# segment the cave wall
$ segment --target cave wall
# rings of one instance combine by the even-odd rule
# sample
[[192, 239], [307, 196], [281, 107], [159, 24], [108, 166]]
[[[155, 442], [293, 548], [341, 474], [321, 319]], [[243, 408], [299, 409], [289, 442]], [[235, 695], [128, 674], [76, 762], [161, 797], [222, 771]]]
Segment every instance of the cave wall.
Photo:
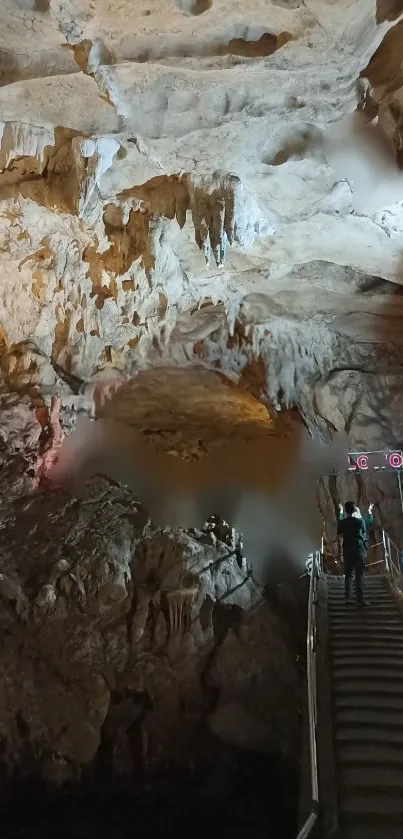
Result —
[[[0, 716], [5, 766], [33, 764], [52, 777], [74, 778], [116, 739], [122, 754], [109, 764], [129, 766], [134, 748], [146, 763], [189, 745], [200, 720], [232, 742], [231, 713], [254, 742], [267, 742], [267, 748], [291, 750], [298, 705], [298, 674], [288, 628], [232, 559], [180, 530], [162, 534], [138, 512], [133, 494], [102, 477], [78, 499], [45, 484], [63, 441], [76, 427], [79, 416], [94, 417], [123, 384], [140, 373], [151, 374], [139, 399], [145, 410], [139, 428], [144, 437], [163, 440], [166, 451], [197, 459], [206, 436], [237, 435], [247, 404], [265, 413], [264, 421], [289, 454], [296, 414], [315, 435], [327, 440], [336, 432], [347, 434], [351, 449], [401, 448], [403, 183], [401, 171], [402, 9], [398, 1], [258, 0], [253, 7], [233, 0], [173, 0], [162, 3], [126, 0], [1, 0], [0, 21], [0, 464], [2, 669], [9, 681]], [[187, 446], [172, 427], [172, 404], [183, 407], [175, 385], [156, 400], [151, 371], [170, 368], [221, 372], [246, 399], [229, 405], [226, 425], [213, 400]], [[320, 502], [332, 531], [335, 504], [349, 493], [377, 504], [377, 523], [384, 523], [399, 542], [403, 534], [395, 488], [388, 479], [358, 483], [342, 478], [322, 485]], [[256, 679], [262, 680], [263, 708], [254, 708], [251, 696]], [[161, 577], [171, 561], [176, 570], [169, 585]], [[295, 715], [288, 735], [282, 707]], [[200, 401], [185, 417], [188, 425], [200, 409]], [[179, 726], [180, 712], [186, 706], [187, 724]], [[244, 645], [257, 653], [246, 663]], [[239, 675], [246, 667], [248, 676], [242, 688]]]
[[296, 614], [303, 629], [305, 616], [304, 585], [283, 589], [282, 599], [269, 605], [243, 563], [239, 564], [230, 546], [199, 530], [191, 534], [155, 529], [128, 490], [111, 486], [107, 480], [97, 479], [83, 503], [72, 500], [65, 492], [45, 493], [15, 507], [3, 518], [1, 534], [0, 621], [2, 639], [0, 665], [3, 687], [0, 709], [1, 767], [6, 777], [38, 778], [55, 786], [91, 782], [106, 788], [149, 781], [162, 769], [204, 764], [206, 773], [212, 772], [218, 743], [294, 761], [298, 753], [300, 715], [302, 711], [303, 636], [295, 633]]

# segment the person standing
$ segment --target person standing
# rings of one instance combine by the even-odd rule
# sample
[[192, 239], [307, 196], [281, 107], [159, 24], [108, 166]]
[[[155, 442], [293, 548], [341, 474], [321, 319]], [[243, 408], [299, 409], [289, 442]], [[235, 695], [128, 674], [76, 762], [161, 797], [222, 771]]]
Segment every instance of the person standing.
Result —
[[354, 574], [356, 603], [361, 606], [370, 605], [364, 598], [363, 587], [363, 579], [367, 554], [367, 528], [373, 521], [373, 504], [369, 504], [367, 517], [361, 517], [360, 513], [353, 501], [347, 501], [344, 506], [339, 505], [338, 528], [338, 535], [342, 537], [343, 543], [343, 557], [345, 581], [345, 596], [347, 604], [351, 602], [351, 582]]

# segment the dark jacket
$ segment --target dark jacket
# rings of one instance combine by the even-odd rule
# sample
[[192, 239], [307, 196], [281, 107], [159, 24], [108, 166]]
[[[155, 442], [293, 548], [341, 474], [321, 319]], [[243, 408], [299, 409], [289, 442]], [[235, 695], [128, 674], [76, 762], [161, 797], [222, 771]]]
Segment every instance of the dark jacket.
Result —
[[352, 558], [365, 556], [367, 552], [367, 526], [373, 523], [373, 518], [372, 513], [367, 516], [362, 518], [356, 518], [352, 516], [340, 518], [338, 522], [338, 535], [343, 537], [343, 556]]

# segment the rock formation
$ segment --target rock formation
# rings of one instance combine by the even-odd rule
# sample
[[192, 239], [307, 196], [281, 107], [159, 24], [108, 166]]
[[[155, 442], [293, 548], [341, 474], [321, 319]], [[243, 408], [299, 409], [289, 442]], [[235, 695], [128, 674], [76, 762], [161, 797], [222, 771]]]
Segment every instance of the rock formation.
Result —
[[[299, 700], [296, 656], [285, 621], [265, 602], [248, 572], [222, 543], [212, 543], [203, 531], [162, 530], [118, 476], [99, 476], [76, 497], [48, 482], [61, 448], [81, 418], [104, 418], [135, 383], [136, 398], [124, 420], [150, 447], [163, 449], [177, 475], [183, 472], [179, 459], [215, 458], [219, 440], [270, 439], [273, 454], [258, 467], [274, 483], [293, 449], [300, 422], [325, 441], [337, 432], [347, 434], [351, 450], [402, 448], [403, 181], [402, 90], [403, 5], [397, 0], [258, 0], [253, 6], [233, 0], [115, 0], [2, 0], [0, 11], [0, 463], [2, 676], [8, 684], [0, 711], [0, 735], [5, 769], [35, 765], [40, 775], [65, 782], [113, 752], [108, 764], [125, 775], [187, 750], [200, 720], [224, 740], [250, 748], [291, 750]], [[389, 476], [343, 477], [322, 481], [320, 499], [329, 521], [346, 491], [375, 500], [380, 518], [401, 542], [403, 531], [395, 485]], [[256, 680], [262, 683], [262, 706], [256, 709], [251, 697]], [[287, 662], [287, 675], [274, 692], [280, 659]], [[293, 707], [289, 734], [279, 709]]]

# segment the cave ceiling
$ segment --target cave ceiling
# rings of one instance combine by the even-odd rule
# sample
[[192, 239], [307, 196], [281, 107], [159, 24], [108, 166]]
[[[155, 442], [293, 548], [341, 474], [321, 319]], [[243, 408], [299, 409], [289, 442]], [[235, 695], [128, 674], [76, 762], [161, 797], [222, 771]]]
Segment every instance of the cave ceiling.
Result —
[[[233, 403], [233, 414], [248, 417], [251, 396], [264, 400], [268, 426], [279, 409], [298, 409], [306, 422], [324, 432], [346, 431], [354, 448], [402, 446], [403, 242], [403, 58], [403, 4], [397, 0], [257, 0], [253, 3], [221, 0], [2, 0], [0, 11], [0, 402], [2, 447], [24, 460], [30, 479], [47, 465], [46, 451], [73, 429], [77, 415], [96, 412], [95, 395], [103, 388], [103, 401], [119, 384], [142, 371], [169, 367], [207, 369], [228, 377], [244, 396]], [[150, 376], [143, 380], [144, 428], [169, 428], [173, 403]], [[215, 405], [204, 415], [218, 425]], [[17, 468], [19, 492], [26, 486]], [[186, 389], [185, 376], [176, 409]]]

